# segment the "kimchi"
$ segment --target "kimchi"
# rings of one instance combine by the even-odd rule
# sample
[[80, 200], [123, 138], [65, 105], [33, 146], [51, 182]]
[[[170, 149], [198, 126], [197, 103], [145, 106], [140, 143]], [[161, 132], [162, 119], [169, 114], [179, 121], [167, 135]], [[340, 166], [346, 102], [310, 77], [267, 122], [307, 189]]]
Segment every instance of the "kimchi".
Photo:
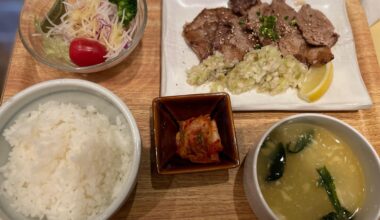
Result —
[[193, 117], [184, 121], [179, 121], [180, 128], [176, 135], [177, 152], [181, 158], [189, 160], [194, 163], [211, 163], [220, 162], [219, 154], [223, 149], [215, 120], [211, 120], [210, 115], [206, 114], [198, 117]]

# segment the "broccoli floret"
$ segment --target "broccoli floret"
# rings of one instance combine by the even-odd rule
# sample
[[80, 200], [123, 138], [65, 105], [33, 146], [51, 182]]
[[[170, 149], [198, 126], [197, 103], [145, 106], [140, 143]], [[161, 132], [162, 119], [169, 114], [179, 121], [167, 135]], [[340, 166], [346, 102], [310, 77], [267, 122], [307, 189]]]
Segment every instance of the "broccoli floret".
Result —
[[124, 28], [125, 26], [126, 28], [136, 15], [137, 11], [137, 0], [110, 0], [110, 1], [118, 6], [118, 13], [119, 19], [122, 19], [123, 17], [123, 11], [124, 13], [124, 21], [123, 19]]

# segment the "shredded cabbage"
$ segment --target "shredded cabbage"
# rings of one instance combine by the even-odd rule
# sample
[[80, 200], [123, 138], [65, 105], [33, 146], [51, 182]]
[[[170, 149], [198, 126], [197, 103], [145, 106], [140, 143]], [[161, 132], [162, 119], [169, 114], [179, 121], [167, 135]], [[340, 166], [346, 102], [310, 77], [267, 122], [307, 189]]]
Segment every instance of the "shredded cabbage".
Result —
[[53, 38], [60, 38], [68, 44], [75, 38], [88, 38], [97, 40], [106, 47], [108, 52], [105, 56], [105, 58], [110, 59], [119, 55], [119, 53], [131, 43], [133, 34], [136, 28], [136, 20], [131, 22], [128, 30], [124, 29], [123, 24], [124, 16], [120, 21], [117, 12], [117, 5], [112, 3], [107, 0], [77, 0], [72, 4], [68, 0], [64, 0], [63, 3], [66, 9], [66, 13], [60, 18], [62, 23], [56, 25], [52, 22], [50, 22], [52, 26], [47, 33], [47, 36]]

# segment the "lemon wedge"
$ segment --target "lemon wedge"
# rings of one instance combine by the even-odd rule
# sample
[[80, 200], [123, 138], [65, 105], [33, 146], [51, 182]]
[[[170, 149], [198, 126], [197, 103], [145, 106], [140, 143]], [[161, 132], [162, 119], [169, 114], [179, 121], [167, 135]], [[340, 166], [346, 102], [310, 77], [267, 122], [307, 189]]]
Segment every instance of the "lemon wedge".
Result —
[[302, 99], [308, 102], [313, 102], [317, 100], [323, 96], [326, 92], [330, 86], [333, 78], [333, 66], [332, 62], [330, 62], [326, 64], [318, 67], [311, 67], [307, 73], [305, 78], [304, 81], [299, 84], [298, 96]]

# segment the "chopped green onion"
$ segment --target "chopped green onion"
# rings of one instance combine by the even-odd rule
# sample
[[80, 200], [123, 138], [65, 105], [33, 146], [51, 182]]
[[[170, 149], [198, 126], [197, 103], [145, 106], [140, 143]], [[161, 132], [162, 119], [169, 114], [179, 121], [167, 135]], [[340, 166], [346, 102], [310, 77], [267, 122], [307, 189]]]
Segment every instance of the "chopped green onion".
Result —
[[296, 19], [292, 19], [289, 23], [289, 25], [294, 26], [298, 23], [297, 22]]
[[261, 25], [259, 29], [259, 34], [265, 38], [266, 38], [270, 39], [274, 41], [279, 39], [279, 36], [277, 32], [276, 27], [277, 17], [273, 16], [263, 16], [259, 18]]

